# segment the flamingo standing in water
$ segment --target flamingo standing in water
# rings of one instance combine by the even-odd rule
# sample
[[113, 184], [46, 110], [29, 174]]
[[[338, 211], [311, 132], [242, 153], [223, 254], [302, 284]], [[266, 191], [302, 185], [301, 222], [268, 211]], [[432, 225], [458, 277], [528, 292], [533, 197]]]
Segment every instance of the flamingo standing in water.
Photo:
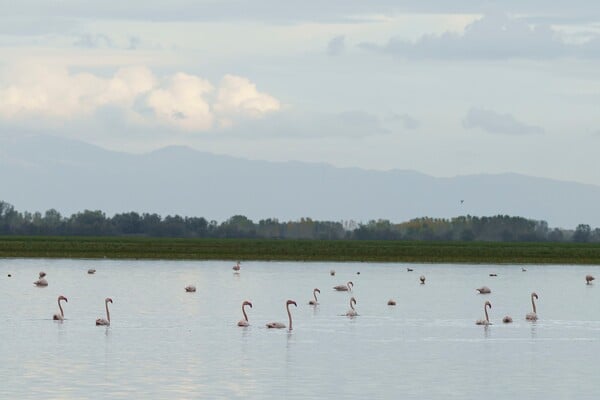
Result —
[[339, 291], [352, 291], [353, 286], [353, 282], [352, 281], [348, 281], [346, 285], [338, 285], [333, 287], [334, 290]]
[[503, 323], [512, 323], [513, 321], [512, 317], [511, 317], [507, 315], [508, 316], [504, 316], [502, 320]]
[[110, 315], [108, 307], [108, 302], [113, 303], [113, 300], [110, 298], [106, 298], [105, 301], [106, 314], [107, 318], [106, 319], [100, 318], [96, 319], [96, 325], [98, 326], [102, 325], [103, 326], [109, 326], [110, 324]]
[[251, 302], [247, 301], [244, 301], [242, 304], [242, 311], [244, 319], [239, 321], [237, 324], [237, 326], [241, 327], [245, 327], [249, 326], [248, 318], [244, 308], [245, 306], [249, 306], [251, 308], [253, 307]]
[[39, 273], [39, 279], [33, 283], [37, 286], [40, 287], [44, 287], [48, 286], [48, 282], [47, 281], [44, 277], [46, 276], [46, 273], [42, 271], [40, 272]]
[[62, 321], [64, 320], [64, 313], [61, 304], [61, 300], [63, 300], [68, 303], [68, 299], [64, 296], [60, 295], [58, 298], [58, 305], [60, 312], [60, 314], [57, 313], [53, 315], [53, 320], [57, 320]]
[[491, 325], [488, 314], [487, 309], [489, 306], [490, 310], [492, 306], [490, 302], [488, 301], [487, 300], [484, 304], [484, 306], [485, 320], [477, 320], [476, 323], [478, 325], [484, 325], [486, 326]]
[[396, 305], [396, 301], [392, 299], [390, 299], [389, 301], [388, 299], [387, 305], [390, 306], [394, 306]]
[[355, 303], [356, 305], [356, 300], [353, 296], [350, 300], [350, 310], [347, 311], [346, 316], [350, 317], [354, 317], [358, 315], [354, 307]]
[[478, 294], [487, 294], [491, 293], [491, 289], [490, 288], [486, 286], [481, 286], [483, 287], [475, 289], [480, 293]]
[[[288, 315], [289, 325], [289, 329], [291, 332], [292, 328], [292, 319], [289, 307], [292, 304], [297, 307], [297, 305], [295, 301], [291, 300], [287, 300], [286, 304], [286, 308]], [[286, 325], [282, 323], [278, 322], [271, 322], [266, 324], [267, 329], [268, 328], [281, 329], [286, 327]]]
[[531, 295], [531, 300], [532, 304], [533, 312], [526, 314], [526, 320], [532, 321], [536, 321], [538, 319], [536, 311], [536, 307], [534, 299], [538, 299], [538, 295], [534, 292], [532, 292]]
[[586, 278], [586, 284], [591, 285], [593, 280], [595, 280], [595, 277], [591, 275], [586, 275], [585, 280]]
[[239, 272], [241, 268], [241, 266], [239, 261], [237, 261], [236, 266], [235, 264], [232, 268], [235, 272]]
[[313, 291], [314, 300], [310, 300], [308, 304], [311, 305], [315, 306], [319, 304], [318, 301], [316, 294], [318, 291], [319, 295], [321, 293], [319, 289], [317, 288], [316, 287]]

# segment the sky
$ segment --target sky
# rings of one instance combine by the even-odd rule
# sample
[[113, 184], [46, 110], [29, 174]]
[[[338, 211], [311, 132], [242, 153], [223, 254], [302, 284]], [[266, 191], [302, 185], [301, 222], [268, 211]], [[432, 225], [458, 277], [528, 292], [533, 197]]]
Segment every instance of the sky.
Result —
[[600, 2], [589, 0], [554, 1], [402, 0], [344, 0], [288, 2], [277, 0], [234, 0], [110, 1], [36, 0], [13, 2], [0, 0], [0, 134], [20, 135], [39, 134], [72, 138], [113, 150], [141, 153], [172, 145], [185, 145], [203, 151], [251, 159], [277, 161], [294, 160], [379, 170], [405, 169], [442, 177], [470, 174], [509, 172], [600, 185], [596, 156], [600, 143]]

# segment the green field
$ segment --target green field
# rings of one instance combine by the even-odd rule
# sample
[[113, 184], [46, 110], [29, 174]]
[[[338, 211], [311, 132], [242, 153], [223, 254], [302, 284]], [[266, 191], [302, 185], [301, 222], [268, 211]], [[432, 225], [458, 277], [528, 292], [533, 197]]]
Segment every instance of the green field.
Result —
[[341, 241], [285, 240], [216, 239], [129, 238], [113, 237], [20, 237], [6, 236], [0, 238], [0, 257], [149, 259], [198, 260], [271, 260], [306, 261], [361, 261], [394, 262], [469, 263], [525, 263], [548, 264], [600, 264], [600, 244], [568, 243], [522, 243], [391, 241]]

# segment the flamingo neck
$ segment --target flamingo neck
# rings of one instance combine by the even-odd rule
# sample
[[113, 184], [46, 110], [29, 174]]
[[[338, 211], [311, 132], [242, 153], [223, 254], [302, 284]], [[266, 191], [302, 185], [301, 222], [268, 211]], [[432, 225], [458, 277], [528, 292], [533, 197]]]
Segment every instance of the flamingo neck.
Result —
[[64, 317], [64, 313], [61, 305], [61, 299], [59, 299], [58, 302], [59, 309], [62, 317]]
[[287, 304], [286, 307], [288, 315], [289, 325], [289, 329], [291, 332], [292, 328], [292, 319], [289, 307], [289, 304]]
[[484, 310], [486, 321], [487, 322], [489, 323], [489, 318], [487, 310], [487, 305], [484, 305]]
[[536, 314], [536, 307], [534, 299], [534, 296], [531, 297], [531, 298], [533, 310], [533, 313]]
[[315, 301], [316, 304], [318, 302], [316, 294], [316, 289], [315, 291], [314, 289], [313, 294]]
[[350, 301], [350, 306], [352, 310], [355, 310], [354, 305], [352, 301]]
[[108, 306], [108, 302], [105, 302], [106, 313], [107, 317], [107, 320], [110, 324], [110, 315]]
[[245, 310], [245, 304], [243, 304], [242, 307], [242, 311], [245, 321], [249, 322], [248, 321], [248, 318], [246, 313]]

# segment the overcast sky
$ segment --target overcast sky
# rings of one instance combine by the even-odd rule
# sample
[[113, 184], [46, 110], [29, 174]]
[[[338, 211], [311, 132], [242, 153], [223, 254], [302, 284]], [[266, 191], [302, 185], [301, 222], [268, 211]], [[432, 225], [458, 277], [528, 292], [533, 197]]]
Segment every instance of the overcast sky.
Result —
[[48, 134], [73, 138], [115, 150], [143, 152], [170, 145], [185, 145], [204, 151], [262, 160], [302, 160], [373, 169], [412, 169], [436, 176], [512, 172], [600, 185], [596, 154], [600, 144], [600, 2], [589, 0], [553, 1], [414, 0], [349, 0], [315, 1], [246, 0], [102, 1], [42, 0], [0, 3], [0, 133], [13, 135]]

